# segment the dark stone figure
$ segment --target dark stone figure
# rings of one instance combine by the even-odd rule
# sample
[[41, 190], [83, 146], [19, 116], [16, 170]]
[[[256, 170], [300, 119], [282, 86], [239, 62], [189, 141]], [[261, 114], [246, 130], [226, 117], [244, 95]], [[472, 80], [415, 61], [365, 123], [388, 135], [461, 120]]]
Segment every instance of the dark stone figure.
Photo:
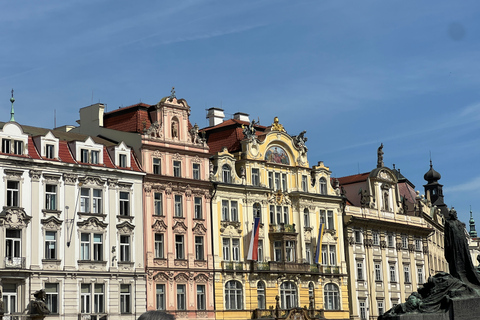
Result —
[[383, 144], [382, 142], [380, 146], [377, 150], [377, 168], [380, 168], [384, 166], [383, 157], [384, 154], [383, 149]]
[[50, 311], [45, 303], [46, 293], [44, 289], [42, 289], [37, 291], [33, 294], [35, 298], [35, 300], [30, 302], [30, 318], [33, 319], [43, 319], [46, 315], [50, 314]]
[[4, 315], [5, 311], [5, 308], [3, 300], [2, 292], [0, 289], [0, 317]]
[[173, 315], [166, 313], [162, 311], [155, 310], [153, 311], [146, 311], [148, 312], [142, 314], [137, 320], [174, 320], [175, 318]]
[[[468, 314], [459, 317], [459, 319], [474, 319], [479, 313], [473, 309], [473, 304], [471, 309], [465, 311], [464, 304], [474, 303], [476, 307], [480, 301], [480, 275], [474, 267], [471, 258], [465, 232], [465, 225], [457, 219], [457, 212], [452, 208], [449, 213], [449, 216], [445, 223], [445, 257], [449, 265], [450, 273], [440, 272], [433, 276], [429, 277], [427, 282], [418, 291], [409, 296], [405, 302], [385, 312], [384, 315], [378, 317], [379, 320], [388, 319], [422, 319], [412, 316], [417, 313], [427, 313], [444, 312], [452, 308], [450, 315], [457, 313], [461, 311]], [[455, 311], [455, 304], [460, 307]], [[404, 313], [405, 317], [398, 317]], [[454, 315], [451, 319], [457, 319]]]
[[450, 274], [454, 277], [463, 281], [464, 283], [476, 286], [480, 289], [480, 277], [474, 268], [465, 234], [465, 226], [462, 222], [458, 220], [456, 211], [453, 207], [450, 211], [450, 216], [445, 222], [445, 257], [449, 265]]

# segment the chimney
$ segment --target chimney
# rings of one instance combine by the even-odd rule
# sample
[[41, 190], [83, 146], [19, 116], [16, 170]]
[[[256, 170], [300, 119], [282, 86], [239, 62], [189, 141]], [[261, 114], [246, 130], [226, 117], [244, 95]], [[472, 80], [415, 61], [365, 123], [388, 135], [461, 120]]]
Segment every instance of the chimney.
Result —
[[237, 120], [241, 121], [250, 122], [249, 118], [249, 114], [244, 113], [240, 112], [238, 112], [234, 114], [234, 119]]
[[99, 127], [103, 127], [103, 120], [105, 105], [101, 103], [97, 103], [80, 109], [80, 126], [85, 127], [92, 127], [90, 126]]
[[213, 108], [209, 108], [208, 111], [206, 118], [209, 119], [209, 126], [215, 126], [223, 122], [224, 116], [225, 118], [224, 110], [219, 108], [217, 108], [211, 107]]

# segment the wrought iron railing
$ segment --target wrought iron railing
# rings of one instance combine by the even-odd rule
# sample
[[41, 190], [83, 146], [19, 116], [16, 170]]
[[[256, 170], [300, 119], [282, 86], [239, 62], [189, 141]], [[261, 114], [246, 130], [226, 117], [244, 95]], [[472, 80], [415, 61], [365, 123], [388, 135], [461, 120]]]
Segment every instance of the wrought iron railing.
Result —
[[24, 257], [5, 257], [5, 268], [6, 268], [25, 269], [26, 263], [26, 258]]

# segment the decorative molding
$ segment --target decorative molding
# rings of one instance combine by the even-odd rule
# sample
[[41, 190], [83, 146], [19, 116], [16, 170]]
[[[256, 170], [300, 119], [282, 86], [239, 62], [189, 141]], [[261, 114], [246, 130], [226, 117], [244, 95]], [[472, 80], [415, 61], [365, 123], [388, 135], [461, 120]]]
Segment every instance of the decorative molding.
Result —
[[15, 229], [22, 229], [26, 228], [32, 217], [28, 216], [23, 208], [19, 207], [3, 207], [3, 211], [0, 214], [0, 219], [3, 223], [2, 224], [8, 228]]
[[104, 186], [106, 181], [96, 176], [86, 176], [78, 179], [81, 183], [89, 185], [93, 185]]
[[94, 230], [102, 231], [106, 229], [108, 225], [107, 223], [101, 222], [98, 218], [94, 217], [91, 217], [86, 220], [78, 222], [77, 225], [80, 229], [85, 230], [91, 230], [96, 231]]
[[152, 225], [152, 229], [157, 232], [166, 232], [167, 228], [167, 226], [164, 221], [159, 219], [160, 220], [156, 220], [154, 224]]
[[208, 283], [209, 281], [209, 277], [204, 274], [198, 274], [198, 275], [194, 277], [195, 282], [198, 283]]
[[197, 235], [205, 235], [207, 231], [207, 228], [203, 225], [205, 224], [200, 223], [196, 223], [194, 227], [192, 229], [193, 233]]
[[174, 160], [181, 161], [183, 160], [183, 156], [178, 153], [175, 153], [172, 157]]
[[60, 230], [62, 225], [63, 221], [53, 216], [48, 217], [48, 218], [40, 220], [41, 223], [45, 229], [54, 230]]
[[70, 185], [74, 185], [77, 181], [78, 175], [74, 174], [70, 174], [67, 173], [63, 174], [63, 177], [65, 184]]
[[[174, 277], [174, 281], [178, 283], [187, 282], [189, 281], [189, 276], [184, 273], [179, 273]], [[177, 260], [175, 262], [179, 261], [178, 262], [182, 261], [186, 262], [186, 260]]]
[[127, 221], [124, 221], [116, 226], [118, 231], [118, 233], [125, 234], [132, 234], [135, 228], [135, 226]]
[[19, 171], [15, 170], [5, 169], [4, 172], [7, 179], [16, 179], [20, 180], [22, 178], [23, 172], [24, 171]]
[[153, 156], [156, 158], [162, 159], [163, 155], [159, 150], [156, 150], [153, 152]]
[[202, 162], [198, 155], [194, 155], [196, 156], [191, 160], [193, 163], [200, 163]]
[[108, 177], [107, 182], [108, 187], [113, 188], [117, 187], [118, 185], [118, 179], [115, 179], [109, 178]]
[[171, 228], [177, 233], [186, 233], [186, 232], [188, 228], [183, 221], [176, 221], [173, 227]]
[[31, 177], [32, 181], [39, 181], [41, 177], [42, 173], [42, 171], [38, 170], [33, 170], [33, 169], [29, 171], [29, 176]]

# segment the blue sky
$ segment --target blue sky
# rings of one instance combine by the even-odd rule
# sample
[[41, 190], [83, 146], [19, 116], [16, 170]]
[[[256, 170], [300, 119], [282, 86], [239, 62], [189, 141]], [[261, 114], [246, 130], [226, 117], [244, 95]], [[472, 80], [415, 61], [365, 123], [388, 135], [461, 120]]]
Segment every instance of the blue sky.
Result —
[[423, 192], [423, 175], [429, 168], [430, 153], [436, 170], [441, 173], [446, 204], [456, 208], [462, 221], [468, 222], [470, 204], [479, 223], [480, 163], [480, 6], [477, 1], [333, 1], [118, 1], [4, 1], [0, 6], [0, 89], [2, 121], [9, 120], [11, 88], [15, 89], [15, 119], [22, 124], [53, 128], [55, 109], [57, 126], [76, 123], [79, 108], [98, 102], [107, 103], [107, 111], [141, 102], [153, 104], [170, 93], [171, 86], [175, 86], [177, 97], [185, 98], [192, 108], [191, 122], [206, 126], [206, 107], [223, 107], [228, 117], [239, 110], [248, 113], [264, 125], [270, 125], [275, 115], [292, 136], [307, 129], [310, 166], [323, 160], [336, 177], [370, 171], [376, 167], [376, 149], [383, 141], [385, 164], [391, 168], [393, 164]]

